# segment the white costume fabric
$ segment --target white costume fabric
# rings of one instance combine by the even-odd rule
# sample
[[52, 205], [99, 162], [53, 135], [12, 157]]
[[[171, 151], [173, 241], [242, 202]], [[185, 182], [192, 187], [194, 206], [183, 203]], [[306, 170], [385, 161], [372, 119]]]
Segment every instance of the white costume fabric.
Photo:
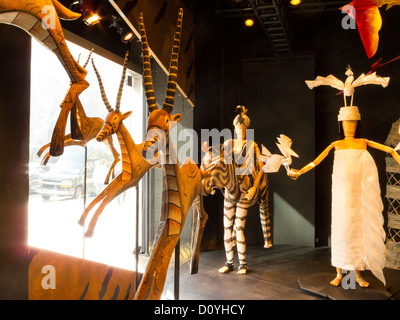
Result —
[[383, 273], [386, 261], [385, 256], [385, 232], [383, 228], [384, 219], [382, 215], [383, 205], [381, 197], [377, 168], [373, 159], [366, 149], [347, 149], [335, 151], [332, 179], [332, 232], [331, 237], [332, 265], [345, 270], [371, 270], [374, 275], [385, 284], [385, 279]]

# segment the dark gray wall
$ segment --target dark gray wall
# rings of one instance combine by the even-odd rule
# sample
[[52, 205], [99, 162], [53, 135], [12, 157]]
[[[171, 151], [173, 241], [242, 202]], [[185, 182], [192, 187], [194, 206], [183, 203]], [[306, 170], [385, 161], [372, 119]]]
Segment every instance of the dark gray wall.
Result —
[[[314, 73], [314, 59], [310, 57], [300, 57], [291, 59], [257, 59], [244, 61], [243, 70], [243, 104], [248, 108], [251, 121], [251, 127], [255, 133], [255, 140], [259, 145], [263, 144], [272, 153], [281, 154], [275, 143], [279, 134], [285, 134], [293, 140], [293, 149], [301, 158], [293, 158], [292, 167], [299, 169], [314, 159], [315, 131], [315, 120], [314, 93], [305, 87], [304, 79], [312, 78]], [[275, 244], [289, 244], [313, 246], [314, 241], [315, 189], [314, 172], [307, 173], [295, 182], [287, 176], [285, 168], [281, 167], [279, 172], [269, 174], [271, 210], [273, 217], [273, 239]], [[253, 216], [257, 216], [258, 207], [254, 206], [248, 213]], [[249, 225], [249, 229], [257, 226]]]
[[[197, 7], [195, 36], [196, 46], [196, 100], [194, 127], [198, 130], [205, 128], [232, 128], [233, 110], [238, 103], [246, 105], [258, 135], [259, 130], [264, 135], [257, 142], [273, 147], [279, 128], [294, 140], [293, 147], [302, 158], [294, 160], [293, 168], [297, 168], [310, 162], [332, 142], [339, 138], [337, 116], [339, 108], [343, 105], [343, 97], [336, 95], [338, 90], [328, 87], [319, 87], [311, 91], [304, 85], [304, 80], [313, 79], [318, 75], [325, 76], [332, 74], [344, 81], [346, 68], [350, 64], [356, 76], [369, 71], [373, 63], [382, 57], [382, 62], [388, 61], [400, 54], [400, 44], [398, 37], [400, 7], [394, 7], [387, 11], [380, 10], [383, 22], [377, 54], [372, 59], [367, 58], [357, 30], [345, 30], [340, 26], [344, 15], [339, 11], [292, 15], [289, 22], [295, 56], [309, 56], [314, 58], [314, 66], [300, 68], [289, 68], [290, 64], [280, 62], [272, 63], [267, 68], [259, 66], [247, 71], [243, 68], [243, 61], [251, 59], [265, 60], [272, 57], [269, 46], [257, 24], [254, 29], [244, 29], [241, 19], [224, 19], [216, 15], [205, 5]], [[294, 216], [303, 219], [305, 225], [312, 222], [316, 231], [303, 230], [308, 244], [313, 236], [317, 247], [329, 245], [331, 216], [331, 180], [333, 151], [316, 169], [296, 181], [289, 181], [283, 171], [271, 177], [271, 188], [279, 188], [277, 194], [289, 196], [290, 211], [296, 212]], [[364, 136], [373, 141], [384, 143], [392, 125], [399, 117], [400, 60], [377, 69], [378, 75], [392, 77], [387, 88], [370, 85], [356, 89], [355, 103], [361, 110]], [[210, 217], [205, 230], [203, 248], [212, 249], [223, 247], [222, 198], [220, 194], [205, 199], [205, 205]], [[248, 245], [261, 245], [262, 241], [256, 214], [250, 213], [246, 227]], [[382, 196], [386, 193], [385, 154], [372, 148], [371, 152], [376, 162], [380, 177]], [[296, 224], [291, 214], [283, 215], [275, 212], [275, 236], [285, 235], [279, 224], [287, 222], [288, 226]], [[297, 123], [292, 122], [302, 110], [299, 105], [315, 106], [314, 120], [300, 116]], [[315, 174], [315, 201], [305, 195], [311, 193], [301, 185], [311, 183]], [[260, 130], [256, 121], [269, 123], [273, 122], [271, 129]], [[274, 238], [279, 241], [293, 243], [289, 232], [287, 238]], [[272, 111], [278, 112], [271, 120]], [[281, 115], [283, 121], [275, 122]], [[306, 131], [300, 130], [304, 124]], [[314, 206], [315, 214], [310, 211]], [[253, 89], [255, 93], [249, 98]]]

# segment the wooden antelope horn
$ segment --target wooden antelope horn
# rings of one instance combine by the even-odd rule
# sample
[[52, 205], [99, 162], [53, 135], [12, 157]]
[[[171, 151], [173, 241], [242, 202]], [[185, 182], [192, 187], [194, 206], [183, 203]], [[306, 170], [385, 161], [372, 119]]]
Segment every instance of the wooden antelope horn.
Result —
[[176, 88], [176, 84], [178, 71], [178, 65], [180, 45], [180, 41], [182, 29], [183, 10], [184, 9], [180, 8], [177, 20], [176, 30], [174, 36], [174, 40], [171, 57], [169, 73], [165, 101], [163, 105], [163, 109], [170, 113], [172, 112], [174, 105], [174, 100]]
[[142, 44], [143, 56], [143, 61], [144, 83], [145, 91], [148, 107], [150, 113], [158, 108], [156, 102], [153, 85], [151, 69], [150, 56], [149, 46], [148, 44], [147, 37], [145, 29], [143, 17], [143, 13], [140, 13], [139, 20], [139, 24]]
[[90, 52], [86, 62], [85, 63], [83, 67], [86, 68], [86, 67], [89, 62], [94, 49], [93, 47]]
[[108, 101], [104, 88], [101, 78], [101, 77], [95, 66], [94, 61], [92, 58], [92, 64], [96, 75], [98, 80], [101, 93], [102, 99], [108, 111], [110, 112], [114, 111], [109, 102]]
[[126, 69], [129, 55], [129, 51], [127, 51], [125, 57], [124, 63], [122, 76], [118, 92], [116, 102], [116, 106], [115, 110], [116, 112], [120, 112], [120, 106], [122, 94], [125, 78], [126, 73]]

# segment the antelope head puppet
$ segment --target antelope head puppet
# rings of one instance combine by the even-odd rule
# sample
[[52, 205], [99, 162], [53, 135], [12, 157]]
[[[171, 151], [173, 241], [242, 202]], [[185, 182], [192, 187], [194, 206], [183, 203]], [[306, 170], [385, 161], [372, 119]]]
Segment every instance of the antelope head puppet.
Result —
[[136, 186], [145, 173], [151, 168], [151, 165], [143, 159], [141, 152], [142, 144], [136, 145], [133, 140], [130, 134], [123, 123], [124, 120], [131, 115], [132, 111], [121, 113], [120, 108], [122, 94], [126, 71], [126, 67], [129, 53], [127, 52], [125, 58], [122, 77], [118, 91], [115, 110], [111, 106], [107, 98], [100, 75], [92, 59], [93, 66], [98, 80], [102, 99], [108, 111], [103, 126], [95, 139], [100, 142], [104, 142], [115, 134], [117, 135], [120, 146], [122, 159], [122, 172], [116, 177], [111, 182], [88, 206], [84, 211], [78, 223], [83, 226], [88, 215], [93, 208], [100, 202], [101, 202], [92, 217], [86, 231], [85, 235], [89, 237], [93, 235], [97, 221], [107, 204], [123, 192], [132, 187]]
[[101, 142], [109, 136], [118, 132], [123, 120], [132, 114], [132, 110], [125, 113], [120, 113], [120, 106], [122, 95], [123, 87], [125, 79], [127, 62], [128, 60], [129, 52], [127, 52], [125, 57], [122, 76], [117, 96], [115, 111], [111, 106], [106, 95], [101, 79], [100, 75], [96, 68], [93, 59], [92, 61], [93, 67], [99, 80], [99, 84], [103, 101], [108, 111], [108, 113], [105, 119], [104, 124], [101, 130], [98, 134], [96, 138], [97, 141]]
[[182, 28], [182, 23], [183, 11], [181, 10], [179, 14], [172, 52], [165, 101], [162, 108], [158, 109], [154, 93], [151, 70], [151, 66], [149, 48], [142, 13], [139, 18], [140, 29], [143, 47], [144, 73], [144, 83], [148, 106], [149, 114], [146, 139], [142, 150], [143, 156], [150, 161], [154, 161], [158, 158], [160, 151], [165, 153], [165, 156], [168, 156], [169, 141], [169, 132], [173, 125], [180, 121], [182, 117], [181, 114], [171, 114], [174, 106], [174, 102], [176, 87], [176, 83], [178, 71], [178, 64], [180, 44], [180, 39]]
[[[64, 141], [66, 122], [72, 108], [77, 102], [78, 96], [90, 85], [85, 79], [87, 72], [76, 62], [68, 48], [59, 18], [66, 20], [74, 20], [79, 18], [81, 14], [70, 11], [56, 0], [0, 0], [0, 23], [9, 24], [21, 28], [55, 54], [65, 69], [70, 78], [71, 84], [66, 96], [61, 104], [61, 110], [53, 132], [50, 148], [50, 154], [53, 156], [58, 156], [62, 154], [64, 149]], [[71, 134], [73, 139], [82, 139], [82, 135], [79, 127], [72, 127], [72, 123], [77, 123], [71, 120]]]
[[[75, 126], [80, 128], [83, 136], [81, 140], [72, 139], [71, 133], [64, 136], [64, 147], [73, 146], [80, 146], [84, 147], [87, 143], [95, 138], [102, 127], [104, 122], [103, 119], [96, 117], [88, 117], [85, 112], [79, 97], [78, 96], [76, 103], [71, 112], [76, 116], [71, 117], [71, 121], [76, 120], [77, 122]], [[120, 161], [119, 152], [115, 149], [112, 137], [110, 135], [107, 139], [103, 140], [104, 143], [111, 152], [114, 159], [105, 178], [104, 184], [107, 185], [109, 182], [110, 177], [114, 178], [114, 173], [116, 164]], [[48, 162], [51, 156], [49, 151], [44, 156], [41, 162], [41, 165], [45, 166]], [[47, 143], [40, 148], [37, 153], [39, 158], [45, 150], [50, 147], [50, 143]], [[85, 69], [90, 60], [93, 50], [92, 49], [83, 67]], [[79, 56], [77, 61], [79, 64]]]
[[[163, 183], [162, 204], [160, 222], [147, 266], [134, 299], [160, 299], [163, 290], [169, 263], [174, 249], [179, 239], [190, 207], [193, 206], [192, 241], [192, 255], [190, 263], [191, 273], [196, 273], [198, 268], [200, 244], [207, 217], [203, 207], [201, 173], [196, 164], [190, 159], [185, 161], [180, 168], [173, 146], [169, 146], [169, 138], [170, 122], [176, 122], [181, 119], [181, 115], [172, 115], [176, 85], [176, 81], [178, 69], [178, 61], [182, 23], [183, 11], [181, 8], [178, 16], [169, 73], [166, 98], [162, 108], [158, 109], [154, 95], [151, 72], [149, 49], [142, 13], [139, 18], [140, 31], [143, 49], [145, 90], [150, 114], [148, 120], [146, 139], [142, 149], [143, 157], [149, 161], [160, 161], [159, 153], [165, 153], [166, 161], [159, 163], [162, 169]], [[161, 150], [160, 146], [163, 139], [166, 146], [165, 150]]]

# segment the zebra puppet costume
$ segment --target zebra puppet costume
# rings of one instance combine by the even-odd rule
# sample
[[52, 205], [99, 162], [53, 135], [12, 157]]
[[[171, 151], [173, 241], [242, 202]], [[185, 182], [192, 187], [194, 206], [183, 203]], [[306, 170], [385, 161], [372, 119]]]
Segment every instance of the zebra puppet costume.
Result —
[[205, 156], [202, 161], [201, 170], [206, 172], [203, 182], [203, 186], [205, 194], [213, 194], [215, 188], [224, 189], [224, 244], [226, 255], [226, 261], [225, 266], [219, 269], [219, 273], [225, 273], [233, 270], [234, 247], [237, 247], [239, 263], [238, 274], [247, 274], [246, 251], [246, 245], [244, 231], [247, 215], [248, 208], [255, 204], [259, 195], [261, 196], [260, 207], [260, 219], [265, 243], [263, 247], [268, 248], [272, 246], [271, 235], [269, 205], [269, 188], [267, 175], [261, 172], [262, 165], [258, 164], [256, 160], [260, 154], [257, 144], [253, 141], [245, 139], [245, 130], [249, 127], [250, 121], [246, 114], [247, 110], [242, 106], [238, 106], [237, 110], [239, 114], [234, 121], [235, 130], [238, 139], [233, 139], [226, 141], [219, 151], [212, 147], [207, 151]]

